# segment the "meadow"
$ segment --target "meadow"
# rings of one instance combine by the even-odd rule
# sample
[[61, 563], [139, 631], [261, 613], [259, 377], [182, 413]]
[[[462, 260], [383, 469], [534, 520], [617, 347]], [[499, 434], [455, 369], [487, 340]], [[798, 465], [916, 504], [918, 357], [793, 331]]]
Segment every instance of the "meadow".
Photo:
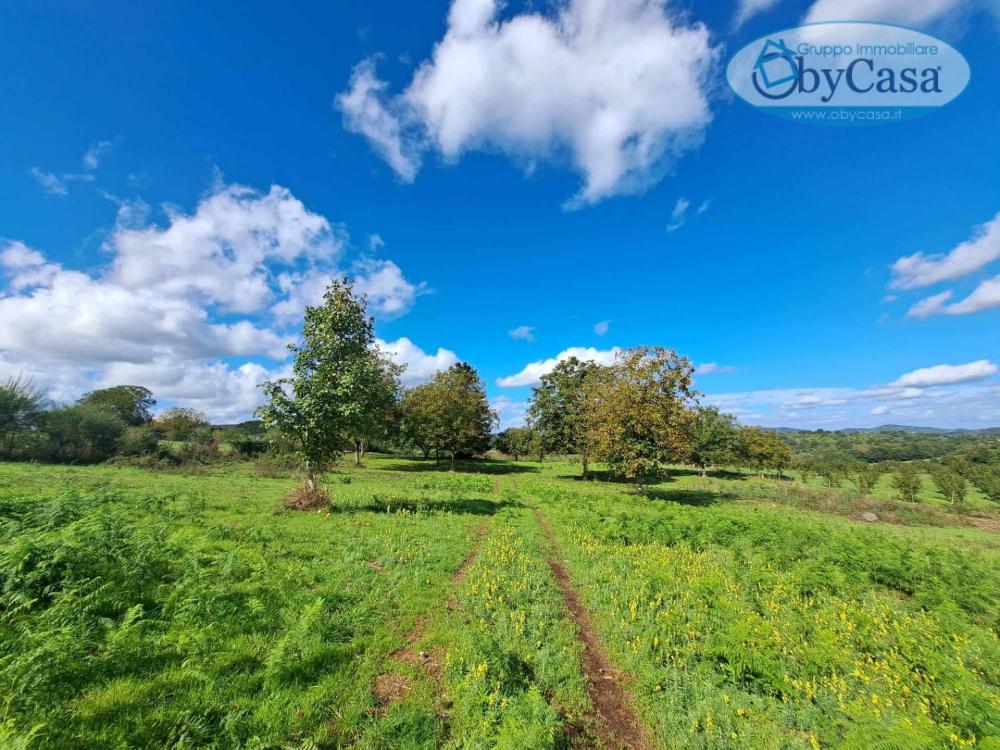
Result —
[[[130, 467], [0, 463], [0, 747], [11, 748], [418, 748], [517, 748], [629, 746], [657, 748], [1000, 748], [1000, 508], [977, 495], [962, 509], [951, 508], [927, 488], [917, 504], [894, 501], [881, 486], [868, 498], [796, 481], [724, 473], [704, 478], [681, 467], [640, 497], [625, 483], [579, 480], [579, 464], [563, 461], [462, 461], [454, 473], [427, 461], [369, 455], [363, 468], [344, 466], [321, 477], [332, 504], [313, 512], [285, 511], [280, 502], [299, 480], [251, 462], [230, 462], [191, 470], [153, 471]], [[878, 514], [877, 523], [859, 520], [864, 511]]]

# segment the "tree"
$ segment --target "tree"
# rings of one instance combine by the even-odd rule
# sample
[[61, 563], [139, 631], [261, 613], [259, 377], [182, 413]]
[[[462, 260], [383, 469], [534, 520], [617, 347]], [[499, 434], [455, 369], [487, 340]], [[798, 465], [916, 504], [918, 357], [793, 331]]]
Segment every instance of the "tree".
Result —
[[552, 371], [542, 376], [539, 385], [534, 388], [529, 409], [529, 414], [540, 452], [576, 453], [581, 456], [583, 477], [587, 476], [590, 451], [583, 417], [584, 387], [588, 379], [601, 368], [594, 362], [571, 357], [556, 364]]
[[118, 415], [107, 410], [84, 406], [75, 405], [60, 407], [46, 412], [42, 429], [46, 436], [50, 455], [55, 458], [66, 461], [102, 461], [116, 454], [127, 427]]
[[870, 495], [877, 484], [883, 470], [880, 465], [871, 463], [859, 462], [851, 466], [849, 473], [852, 480], [856, 485], [860, 494], [865, 495]]
[[694, 410], [688, 438], [691, 461], [699, 468], [701, 476], [705, 476], [708, 467], [717, 467], [731, 462], [734, 456], [735, 441], [738, 428], [734, 416], [722, 413], [716, 407], [699, 407]]
[[646, 482], [659, 475], [665, 465], [683, 460], [689, 453], [688, 439], [691, 416], [689, 405], [694, 396], [691, 383], [693, 367], [690, 361], [671, 350], [660, 347], [639, 347], [619, 353], [611, 367], [599, 369], [586, 378], [584, 387], [583, 416], [587, 444], [594, 458], [606, 462], [613, 474], [634, 481], [639, 492], [644, 493]]
[[19, 376], [5, 380], [0, 386], [0, 455], [6, 456], [11, 454], [19, 433], [33, 429], [39, 425], [46, 403], [45, 393], [29, 380]]
[[917, 468], [911, 462], [899, 463], [893, 473], [893, 484], [901, 500], [907, 502], [916, 502], [921, 484], [921, 474]]
[[430, 383], [410, 388], [404, 393], [399, 406], [400, 416], [400, 435], [404, 443], [414, 446], [422, 452], [424, 459], [429, 458], [430, 453], [434, 446], [433, 415], [432, 388]]
[[968, 488], [967, 480], [952, 467], [941, 464], [929, 464], [929, 473], [940, 491], [950, 505], [963, 502], [966, 496]]
[[172, 407], [160, 412], [155, 421], [155, 426], [162, 431], [166, 439], [178, 441], [187, 441], [197, 430], [211, 426], [204, 413], [192, 408], [182, 407]]
[[483, 383], [475, 369], [467, 363], [457, 363], [444, 371], [436, 373], [428, 385], [428, 390], [431, 444], [435, 450], [448, 452], [453, 469], [458, 454], [471, 455], [487, 450], [490, 443], [490, 433], [497, 420], [497, 414], [490, 408]]
[[316, 491], [316, 473], [339, 455], [347, 444], [376, 419], [368, 410], [375, 408], [368, 395], [370, 389], [379, 387], [385, 374], [383, 356], [375, 344], [372, 319], [366, 314], [365, 295], [356, 296], [350, 281], [334, 279], [325, 291], [322, 304], [305, 308], [302, 343], [289, 345], [293, 354], [292, 377], [273, 380], [261, 385], [268, 402], [256, 411], [266, 429], [274, 428], [291, 440], [305, 467], [307, 488]]
[[360, 466], [364, 451], [373, 441], [387, 438], [396, 418], [396, 407], [399, 402], [401, 388], [399, 378], [405, 367], [396, 364], [377, 348], [372, 347], [369, 358], [360, 366], [360, 378], [369, 384], [360, 395], [361, 400], [356, 418], [352, 422], [349, 432], [354, 447], [355, 465]]
[[776, 470], [780, 478], [784, 469], [790, 465], [792, 456], [790, 448], [775, 432], [755, 427], [743, 427], [738, 430], [736, 441], [736, 453], [741, 463], [757, 471], [762, 479], [766, 469]]
[[534, 437], [532, 429], [524, 427], [513, 427], [505, 430], [496, 435], [493, 442], [494, 448], [502, 453], [512, 456], [516, 461], [530, 452]]
[[153, 419], [150, 410], [156, 403], [151, 391], [144, 387], [132, 385], [121, 385], [113, 387], [91, 391], [78, 400], [77, 405], [106, 410], [116, 415], [128, 426], [138, 426], [149, 422]]

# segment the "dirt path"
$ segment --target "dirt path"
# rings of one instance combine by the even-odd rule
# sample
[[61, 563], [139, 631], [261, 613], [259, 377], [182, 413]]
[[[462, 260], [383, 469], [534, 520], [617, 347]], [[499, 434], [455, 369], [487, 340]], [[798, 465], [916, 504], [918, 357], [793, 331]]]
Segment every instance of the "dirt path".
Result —
[[623, 678], [612, 666], [602, 650], [590, 616], [582, 604], [565, 567], [556, 557], [559, 551], [559, 546], [544, 517], [535, 509], [534, 516], [547, 537], [551, 549], [547, 561], [563, 594], [566, 606], [579, 630], [578, 638], [582, 645], [582, 665], [590, 699], [597, 713], [595, 732], [606, 748], [638, 750], [648, 750], [651, 746], [646, 729], [636, 715], [622, 686]]
[[[424, 637], [431, 619], [431, 615], [420, 615], [405, 636], [406, 645], [391, 654], [390, 659], [395, 662], [421, 668], [436, 682], [440, 681], [442, 661], [441, 655], [432, 651], [417, 650], [415, 646]], [[387, 672], [377, 676], [371, 688], [378, 705], [377, 713], [382, 716], [393, 704], [402, 700], [410, 690], [410, 680], [395, 672]], [[473, 541], [470, 551], [451, 577], [452, 588], [447, 597], [446, 605], [449, 610], [454, 610], [457, 606], [454, 590], [464, 579], [468, 570], [477, 557], [481, 541], [493, 519], [486, 519], [472, 531]]]

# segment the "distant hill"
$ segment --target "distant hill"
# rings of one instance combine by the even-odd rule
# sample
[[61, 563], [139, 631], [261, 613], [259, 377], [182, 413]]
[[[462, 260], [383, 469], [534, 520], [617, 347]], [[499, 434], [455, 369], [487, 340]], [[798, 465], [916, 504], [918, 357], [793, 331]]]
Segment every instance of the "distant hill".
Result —
[[[932, 427], [887, 424], [869, 428], [843, 428], [839, 430], [827, 430], [827, 432], [860, 433], [899, 432], [939, 435], [973, 434], [978, 435], [1000, 435], [1000, 427], [996, 427], [976, 429], [969, 429], [957, 428], [953, 429]], [[777, 432], [809, 432], [812, 430], [804, 430], [799, 428], [780, 427], [772, 429]]]

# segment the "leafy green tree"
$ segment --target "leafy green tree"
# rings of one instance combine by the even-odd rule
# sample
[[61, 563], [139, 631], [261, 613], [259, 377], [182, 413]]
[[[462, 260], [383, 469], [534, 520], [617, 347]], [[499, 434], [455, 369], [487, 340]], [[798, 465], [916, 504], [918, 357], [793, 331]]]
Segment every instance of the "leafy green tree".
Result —
[[586, 381], [600, 370], [600, 366], [591, 361], [582, 361], [573, 356], [556, 364], [552, 371], [541, 377], [539, 385], [534, 388], [529, 409], [529, 416], [541, 453], [548, 452], [578, 454], [581, 460], [583, 477], [587, 476], [590, 451], [583, 412]]
[[62, 461], [101, 461], [111, 457], [118, 451], [121, 440], [127, 428], [126, 424], [115, 414], [107, 410], [76, 405], [60, 407], [46, 412], [43, 429], [47, 439], [49, 456]]
[[792, 457], [790, 448], [776, 432], [755, 427], [743, 427], [738, 430], [735, 442], [736, 446], [736, 454], [740, 463], [754, 469], [763, 479], [767, 469], [776, 471], [780, 477], [785, 469], [791, 464]]
[[690, 461], [699, 468], [701, 476], [705, 476], [708, 467], [716, 467], [733, 462], [735, 443], [738, 428], [735, 418], [730, 415], [722, 413], [715, 407], [696, 407], [690, 424], [688, 437]]
[[953, 467], [938, 463], [929, 464], [929, 473], [940, 491], [950, 505], [961, 503], [965, 500], [968, 489], [968, 483], [964, 476], [957, 471]]
[[44, 391], [38, 388], [29, 380], [19, 376], [5, 380], [0, 386], [0, 456], [10, 456], [19, 433], [34, 429], [39, 425], [46, 405], [46, 399]]
[[689, 406], [695, 395], [691, 383], [693, 367], [690, 361], [671, 350], [660, 347], [639, 347], [619, 353], [613, 365], [596, 371], [585, 380], [583, 411], [587, 444], [594, 458], [607, 463], [612, 473], [634, 482], [639, 492], [644, 493], [646, 484], [660, 474], [666, 465], [680, 461], [688, 456], [691, 413]]
[[399, 378], [405, 367], [396, 364], [387, 355], [374, 348], [360, 375], [370, 385], [361, 393], [361, 403], [356, 417], [351, 424], [349, 435], [354, 447], [355, 465], [360, 466], [364, 452], [372, 442], [386, 439], [394, 427], [397, 415], [396, 408], [400, 400], [401, 387]]
[[495, 412], [490, 408], [483, 383], [475, 369], [467, 363], [457, 363], [444, 371], [436, 373], [428, 385], [428, 390], [431, 444], [436, 451], [448, 453], [453, 469], [457, 455], [472, 455], [487, 450], [490, 444], [490, 433], [497, 420]]
[[261, 385], [268, 402], [255, 412], [267, 429], [275, 428], [291, 440], [304, 465], [308, 490], [316, 490], [316, 473], [339, 455], [358, 433], [358, 425], [367, 425], [375, 420], [367, 411], [373, 407], [368, 395], [370, 389], [379, 387], [385, 374], [383, 357], [375, 343], [372, 319], [366, 314], [366, 297], [355, 295], [351, 283], [346, 280], [332, 280], [325, 292], [322, 304], [305, 308], [302, 343], [289, 346], [293, 354], [292, 377], [273, 380]]
[[77, 405], [106, 410], [117, 415], [127, 426], [138, 426], [149, 422], [153, 419], [150, 410], [156, 403], [151, 391], [144, 387], [132, 385], [121, 385], [112, 387], [91, 391], [78, 400]]
[[848, 473], [861, 495], [870, 495], [873, 491], [879, 480], [883, 472], [883, 468], [878, 464], [859, 462], [851, 465]]
[[420, 450], [426, 461], [434, 447], [433, 387], [429, 383], [416, 386], [405, 391], [399, 404], [400, 420], [399, 434], [403, 442]]
[[921, 485], [921, 473], [913, 463], [909, 462], [904, 462], [897, 465], [892, 475], [893, 485], [897, 492], [899, 499], [906, 502], [916, 502]]
[[534, 434], [532, 429], [524, 427], [511, 427], [497, 434], [494, 438], [493, 445], [496, 450], [513, 457], [516, 462], [522, 457], [528, 455], [532, 448]]
[[177, 441], [188, 441], [197, 430], [211, 427], [205, 414], [195, 409], [186, 407], [171, 407], [160, 412], [155, 421], [156, 428], [161, 431], [166, 439]]

